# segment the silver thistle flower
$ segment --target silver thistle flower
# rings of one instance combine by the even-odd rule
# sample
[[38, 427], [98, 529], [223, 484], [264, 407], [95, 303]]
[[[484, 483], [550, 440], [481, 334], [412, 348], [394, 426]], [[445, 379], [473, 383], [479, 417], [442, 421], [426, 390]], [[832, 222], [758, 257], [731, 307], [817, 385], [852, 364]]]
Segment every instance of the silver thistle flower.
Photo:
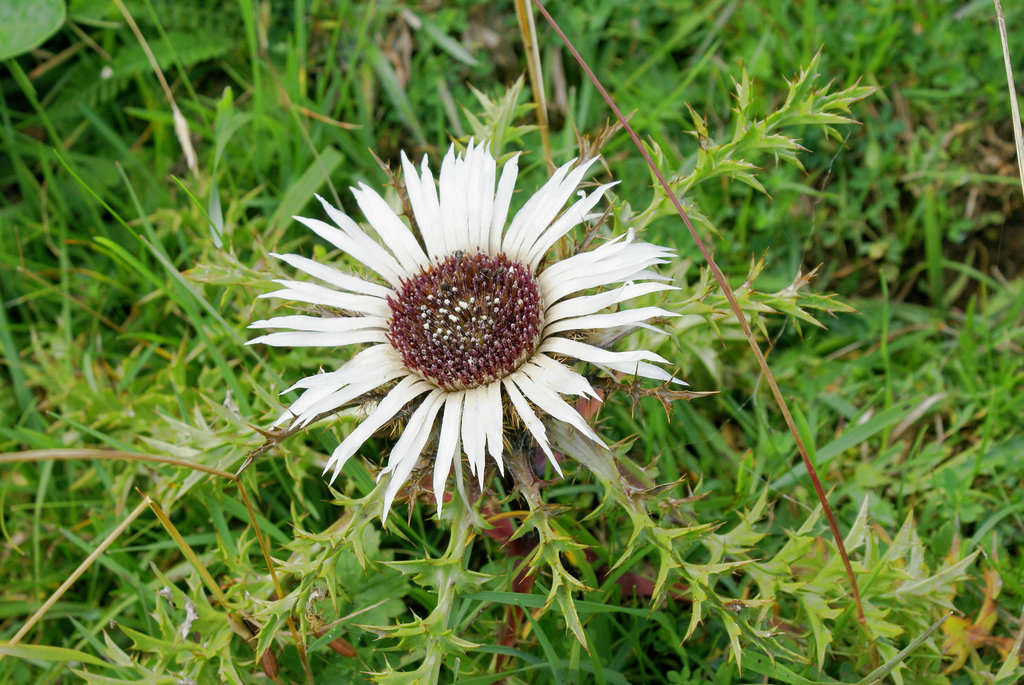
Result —
[[470, 144], [463, 155], [450, 148], [443, 161], [437, 185], [425, 157], [419, 170], [402, 154], [404, 181], [420, 240], [376, 191], [363, 184], [351, 190], [377, 240], [345, 214], [317, 196], [334, 225], [304, 217], [295, 218], [380, 277], [369, 281], [295, 254], [272, 255], [324, 284], [279, 279], [282, 289], [260, 296], [281, 298], [339, 309], [347, 315], [332, 317], [291, 315], [253, 322], [251, 328], [288, 330], [263, 335], [249, 342], [278, 346], [366, 346], [337, 370], [304, 378], [288, 389], [304, 391], [274, 425], [292, 421], [301, 426], [384, 385], [394, 383], [369, 415], [336, 447], [325, 468], [334, 482], [344, 465], [369, 437], [413, 402], [419, 400], [378, 478], [389, 474], [384, 501], [383, 517], [416, 465], [441, 413], [433, 471], [433, 487], [439, 510], [453, 461], [464, 452], [470, 469], [483, 482], [487, 453], [503, 473], [503, 421], [506, 408], [514, 412], [561, 475], [539, 414], [569, 424], [599, 445], [604, 443], [562, 395], [598, 397], [587, 380], [557, 358], [581, 360], [607, 370], [663, 381], [674, 380], [659, 365], [667, 361], [648, 350], [612, 351], [582, 342], [578, 332], [646, 324], [653, 318], [675, 315], [653, 306], [601, 313], [609, 307], [650, 293], [672, 289], [651, 267], [664, 263], [674, 253], [668, 248], [636, 241], [632, 231], [591, 250], [558, 261], [544, 262], [553, 245], [587, 217], [613, 183], [602, 185], [560, 212], [594, 161], [565, 163], [522, 207], [505, 228], [518, 169], [518, 154], [505, 163], [499, 180], [487, 143]]

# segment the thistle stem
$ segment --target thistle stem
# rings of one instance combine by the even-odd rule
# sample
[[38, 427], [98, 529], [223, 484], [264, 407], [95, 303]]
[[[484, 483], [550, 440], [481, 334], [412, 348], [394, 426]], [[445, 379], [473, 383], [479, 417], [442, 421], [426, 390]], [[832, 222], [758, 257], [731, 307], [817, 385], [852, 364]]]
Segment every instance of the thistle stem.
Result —
[[425, 678], [424, 682], [435, 683], [439, 682], [440, 670], [450, 643], [446, 635], [452, 628], [453, 611], [459, 594], [459, 581], [465, 570], [464, 560], [475, 533], [472, 512], [467, 502], [456, 495], [444, 507], [445, 518], [449, 518], [450, 535], [447, 549], [439, 561], [435, 582], [437, 594], [437, 603], [424, 623], [434, 628], [427, 633], [424, 660], [419, 671]]

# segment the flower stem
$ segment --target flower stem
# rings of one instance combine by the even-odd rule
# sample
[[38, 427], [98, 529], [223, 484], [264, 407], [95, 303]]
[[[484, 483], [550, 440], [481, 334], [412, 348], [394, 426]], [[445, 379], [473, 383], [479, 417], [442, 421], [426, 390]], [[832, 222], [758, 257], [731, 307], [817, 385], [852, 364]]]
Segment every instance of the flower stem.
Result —
[[434, 628], [427, 633], [424, 661], [419, 670], [422, 682], [439, 683], [440, 671], [446, 653], [451, 651], [451, 632], [453, 628], [453, 612], [461, 587], [465, 583], [460, 583], [465, 571], [465, 557], [475, 534], [473, 514], [467, 502], [457, 495], [444, 508], [444, 516], [449, 519], [450, 536], [447, 549], [438, 561], [435, 582], [437, 594], [437, 603], [424, 623]]

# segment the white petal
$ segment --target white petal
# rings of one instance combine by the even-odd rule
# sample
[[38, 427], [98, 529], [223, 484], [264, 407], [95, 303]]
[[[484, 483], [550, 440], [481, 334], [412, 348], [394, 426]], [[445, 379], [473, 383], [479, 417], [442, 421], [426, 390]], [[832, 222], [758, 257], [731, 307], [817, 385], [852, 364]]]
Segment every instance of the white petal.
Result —
[[502, 235], [512, 197], [517, 176], [519, 153], [515, 153], [505, 164], [498, 184], [494, 200], [490, 229], [490, 236], [487, 250], [489, 254], [501, 253]]
[[544, 340], [539, 349], [540, 352], [551, 352], [562, 355], [570, 356], [581, 360], [605, 364], [619, 361], [640, 360], [668, 364], [669, 362], [655, 353], [647, 350], [611, 351], [581, 342], [559, 337], [553, 337]]
[[309, 424], [324, 412], [333, 410], [353, 401], [383, 384], [409, 373], [403, 368], [393, 368], [386, 371], [380, 370], [365, 377], [355, 379], [345, 386], [321, 397], [316, 397], [314, 402], [306, 403], [301, 407], [297, 406], [300, 400], [305, 400], [305, 394], [290, 409], [291, 413], [296, 413], [296, 423], [303, 427]]
[[584, 435], [598, 444], [604, 446], [603, 442], [578, 412], [561, 398], [557, 391], [553, 389], [541, 379], [534, 379], [521, 369], [507, 378], [517, 385], [524, 395], [542, 411], [556, 419], [574, 426]]
[[617, 236], [605, 243], [591, 250], [577, 254], [570, 258], [554, 263], [545, 270], [557, 272], [569, 272], [582, 269], [580, 265], [602, 263], [618, 263], [624, 260], [634, 260], [652, 258], [669, 258], [675, 253], [672, 249], [646, 243], [635, 241], [636, 235], [634, 229], [629, 229], [626, 234]]
[[563, 475], [561, 469], [551, 450], [549, 442], [546, 437], [546, 430], [543, 424], [537, 417], [519, 390], [507, 376], [502, 380], [505, 390], [524, 425], [530, 432], [555, 469], [559, 476]]
[[356, 293], [386, 298], [393, 292], [390, 288], [361, 279], [310, 259], [294, 254], [285, 254], [269, 253], [274, 257], [286, 263], [295, 268], [338, 288]]
[[280, 415], [273, 425], [275, 427], [289, 421], [294, 422], [307, 408], [316, 404], [328, 396], [336, 392], [336, 388], [332, 387], [318, 387], [304, 391], [300, 397], [287, 408], [285, 412]]
[[567, 174], [563, 171], [568, 165], [561, 167], [543, 187], [528, 201], [512, 221], [506, 240], [503, 246], [508, 257], [524, 262], [528, 261], [529, 249], [549, 226], [578, 185], [587, 171], [599, 159], [595, 157], [577, 167]]
[[399, 264], [390, 253], [367, 236], [352, 220], [317, 196], [325, 208], [330, 208], [329, 215], [333, 212], [332, 218], [335, 222], [342, 221], [349, 230], [344, 231], [319, 220], [297, 216], [292, 217], [309, 228], [322, 238], [326, 240], [384, 278], [392, 286], [397, 288], [403, 278], [410, 276]]
[[486, 385], [464, 391], [464, 402], [461, 428], [462, 444], [472, 473], [478, 476], [482, 484], [484, 470], [486, 430], [486, 415], [482, 412], [486, 390]]
[[410, 416], [388, 458], [386, 466], [378, 472], [376, 479], [380, 481], [383, 477], [399, 469], [406, 460], [406, 454], [405, 450], [414, 439], [416, 434], [426, 427], [428, 436], [433, 424], [433, 417], [444, 403], [446, 391], [436, 388], [427, 394]]
[[443, 230], [437, 191], [425, 156], [422, 161], [423, 175], [418, 174], [415, 167], [408, 159], [403, 151], [401, 155], [405, 184], [417, 225], [423, 238], [428, 257], [435, 260], [444, 253]]
[[307, 390], [274, 421], [272, 428], [276, 427], [290, 421], [294, 421], [303, 410], [307, 407], [315, 404], [335, 391], [334, 387], [320, 387]]
[[666, 256], [673, 254], [670, 250], [644, 243], [635, 243], [614, 241], [589, 252], [581, 253], [554, 263], [539, 274], [537, 284], [543, 295], [545, 303], [552, 304], [569, 294], [590, 288], [620, 282], [644, 279], [666, 280], [666, 277], [647, 271], [649, 267], [667, 262]]
[[[553, 264], [550, 269], [555, 272], [547, 277], [561, 282], [582, 276], [601, 276], [601, 280], [595, 283], [602, 285], [610, 283], [637, 280], [647, 277], [647, 270], [653, 266], [667, 262], [670, 253], [645, 243], [618, 243], [614, 250], [603, 254], [597, 254], [595, 259], [581, 259], [589, 253], [582, 253]], [[667, 280], [666, 277], [656, 276], [655, 280]]]
[[246, 345], [263, 344], [275, 347], [335, 347], [365, 343], [387, 343], [386, 332], [378, 329], [360, 329], [347, 332], [310, 332], [300, 331], [278, 332], [265, 335], [247, 341]]
[[361, 350], [339, 368], [334, 371], [323, 373], [318, 373], [301, 379], [281, 394], [297, 389], [329, 386], [333, 388], [338, 388], [367, 372], [379, 373], [394, 368], [402, 368], [401, 356], [389, 345], [375, 345]]
[[558, 337], [553, 337], [545, 340], [540, 346], [539, 351], [571, 356], [590, 363], [624, 373], [664, 381], [671, 380], [676, 383], [686, 385], [683, 381], [674, 378], [663, 369], [647, 362], [670, 364], [667, 360], [652, 352], [645, 350], [634, 350], [618, 352], [607, 350], [580, 342]]
[[438, 244], [441, 251], [439, 254], [444, 254], [443, 249], [445, 245], [445, 228], [439, 200], [439, 193], [432, 170], [430, 169], [427, 157], [424, 155], [421, 165], [421, 179], [423, 192], [427, 207], [431, 215], [435, 217], [436, 225], [436, 236], [439, 240]]
[[410, 230], [380, 195], [364, 183], [360, 183], [358, 188], [350, 189], [364, 215], [372, 228], [377, 232], [386, 247], [389, 248], [401, 265], [410, 273], [416, 273], [428, 263], [427, 257]]
[[503, 432], [503, 422], [501, 392], [501, 384], [497, 382], [491, 382], [484, 386], [486, 392], [483, 396], [484, 405], [482, 411], [488, 451], [497, 464], [500, 473], [504, 476], [504, 466], [502, 458], [503, 450], [502, 436]]
[[462, 392], [450, 392], [445, 399], [445, 406], [438, 441], [438, 446], [433, 475], [433, 490], [437, 504], [437, 509], [439, 516], [442, 509], [444, 497], [444, 486], [453, 462], [459, 451], [459, 434], [464, 396]]
[[356, 330], [377, 328], [382, 329], [386, 328], [387, 323], [383, 318], [370, 316], [356, 317], [323, 317], [300, 315], [290, 315], [252, 322], [247, 328], [284, 328], [297, 331], [316, 332], [346, 332]]
[[273, 298], [286, 299], [329, 306], [382, 318], [386, 321], [391, 315], [390, 308], [386, 300], [378, 297], [341, 292], [313, 283], [280, 279], [273, 281], [286, 287], [283, 289], [259, 295], [258, 298]]
[[576, 202], [542, 233], [532, 245], [528, 242], [525, 248], [527, 252], [527, 262], [532, 269], [536, 269], [541, 260], [551, 247], [575, 226], [582, 223], [591, 210], [601, 199], [607, 190], [619, 182], [615, 181], [601, 186], [584, 198]]
[[669, 284], [654, 282], [628, 283], [617, 288], [593, 295], [581, 296], [561, 301], [545, 309], [544, 316], [545, 322], [549, 324], [564, 318], [589, 315], [621, 302], [655, 292], [679, 289]]
[[466, 157], [468, 188], [468, 201], [467, 222], [469, 233], [469, 244], [471, 251], [476, 250], [489, 251], [491, 220], [494, 200], [496, 167], [495, 161], [488, 151], [486, 141], [482, 142], [474, 149], [471, 141]]
[[[388, 269], [398, 276], [406, 279], [415, 273], [406, 270], [389, 250], [375, 241], [352, 219], [343, 212], [336, 208], [319, 195], [314, 195], [320, 202], [324, 210], [347, 237], [351, 239], [358, 248], [376, 262], [380, 262]], [[372, 268], [377, 269], [368, 262], [363, 262]]]
[[439, 176], [440, 209], [445, 243], [445, 253], [450, 254], [458, 250], [468, 250], [467, 214], [466, 210], [467, 196], [463, 160], [456, 155], [454, 143], [449, 149], [443, 160]]
[[383, 378], [378, 382], [374, 381], [356, 384], [351, 384], [340, 390], [332, 391], [328, 388], [320, 388], [308, 391], [293, 404], [283, 416], [278, 419], [282, 423], [290, 417], [292, 421], [292, 427], [304, 428], [314, 421], [322, 414], [336, 410], [379, 386], [379, 385], [389, 379]]
[[627, 309], [621, 311], [568, 318], [562, 320], [546, 326], [544, 330], [544, 335], [549, 335], [568, 330], [587, 330], [636, 325], [657, 317], [674, 317], [679, 315], [661, 308], [653, 306]]
[[557, 388], [559, 393], [567, 395], [588, 396], [595, 399], [600, 399], [586, 378], [565, 365], [541, 353], [536, 353], [524, 366], [533, 378], [544, 377], [546, 382], [552, 387]]
[[333, 473], [329, 482], [333, 483], [346, 462], [373, 433], [390, 420], [413, 399], [434, 387], [425, 381], [415, 376], [407, 376], [388, 393], [373, 412], [348, 435], [334, 450], [324, 469], [324, 474], [333, 468]]
[[[578, 160], [574, 158], [554, 171], [548, 181], [528, 199], [512, 219], [502, 241], [502, 251], [510, 256], [517, 255], [523, 243], [532, 234], [535, 238], [546, 226], [536, 226], [537, 217], [541, 216], [549, 206], [554, 204], [561, 195], [560, 190], [563, 182], [571, 167]], [[566, 199], [564, 196], [561, 203], [554, 207], [554, 213], [561, 209]]]
[[435, 390], [425, 398], [413, 413], [402, 435], [392, 449], [387, 467], [378, 474], [378, 479], [386, 473], [391, 473], [385, 492], [382, 516], [382, 522], [386, 519], [394, 499], [414, 468], [430, 435], [438, 411], [443, 403], [445, 392], [441, 390]]

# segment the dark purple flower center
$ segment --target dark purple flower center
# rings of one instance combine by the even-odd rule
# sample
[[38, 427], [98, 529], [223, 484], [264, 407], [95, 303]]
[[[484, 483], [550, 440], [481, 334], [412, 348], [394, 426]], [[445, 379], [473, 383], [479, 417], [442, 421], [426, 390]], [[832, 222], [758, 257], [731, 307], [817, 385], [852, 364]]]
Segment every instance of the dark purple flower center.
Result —
[[445, 390], [468, 389], [508, 376], [533, 354], [539, 341], [542, 323], [541, 304], [537, 286], [529, 268], [502, 255], [492, 256], [479, 251], [473, 255], [457, 252], [405, 282], [388, 301], [392, 313], [387, 338], [401, 356], [406, 367]]

